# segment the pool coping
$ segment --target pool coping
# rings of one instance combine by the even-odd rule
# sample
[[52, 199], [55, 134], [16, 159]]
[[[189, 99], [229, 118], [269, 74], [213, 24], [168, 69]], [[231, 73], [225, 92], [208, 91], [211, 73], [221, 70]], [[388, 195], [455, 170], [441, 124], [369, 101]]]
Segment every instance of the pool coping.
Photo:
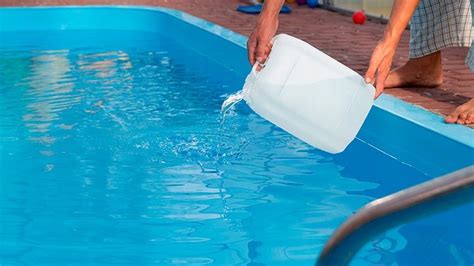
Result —
[[[463, 125], [451, 124], [447, 124], [443, 122], [443, 117], [423, 108], [386, 94], [384, 94], [375, 101], [374, 106], [380, 109], [427, 129], [437, 133], [443, 136], [472, 148], [474, 148], [474, 130]], [[106, 8], [129, 9], [135, 9], [155, 11], [165, 13], [195, 26], [229, 41], [245, 49], [246, 49], [247, 37], [231, 30], [185, 12], [180, 10], [169, 8], [152, 6], [134, 5], [70, 5], [58, 6], [55, 5], [51, 6], [26, 6], [0, 7], [0, 9], [57, 9], [80, 8]]]

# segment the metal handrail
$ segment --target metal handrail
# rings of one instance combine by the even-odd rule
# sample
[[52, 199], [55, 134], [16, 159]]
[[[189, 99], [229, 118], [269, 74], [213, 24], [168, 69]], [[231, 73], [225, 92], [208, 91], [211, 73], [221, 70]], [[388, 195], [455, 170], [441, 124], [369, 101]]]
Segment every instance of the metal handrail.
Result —
[[316, 263], [317, 266], [336, 265], [347, 265], [360, 248], [372, 238], [389, 229], [411, 221], [437, 213], [461, 205], [474, 201], [474, 166], [470, 166], [465, 168], [414, 186], [371, 202], [363, 207], [357, 212], [346, 220], [335, 232], [327, 242]]

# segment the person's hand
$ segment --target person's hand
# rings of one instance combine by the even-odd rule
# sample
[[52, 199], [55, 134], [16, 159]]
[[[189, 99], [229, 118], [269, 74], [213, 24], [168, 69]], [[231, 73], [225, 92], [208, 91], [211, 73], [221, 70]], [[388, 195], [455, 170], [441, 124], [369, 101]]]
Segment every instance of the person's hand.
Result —
[[249, 62], [253, 65], [257, 62], [261, 64], [265, 63], [272, 46], [271, 41], [277, 30], [278, 26], [278, 17], [261, 17], [258, 22], [254, 30], [250, 36], [247, 43], [248, 54], [248, 58]]
[[387, 79], [398, 44], [398, 40], [392, 40], [384, 38], [378, 44], [374, 50], [372, 54], [368, 69], [365, 75], [365, 82], [370, 83], [376, 87], [376, 92], [374, 98], [378, 98], [382, 93], [384, 89], [384, 84], [386, 79]]

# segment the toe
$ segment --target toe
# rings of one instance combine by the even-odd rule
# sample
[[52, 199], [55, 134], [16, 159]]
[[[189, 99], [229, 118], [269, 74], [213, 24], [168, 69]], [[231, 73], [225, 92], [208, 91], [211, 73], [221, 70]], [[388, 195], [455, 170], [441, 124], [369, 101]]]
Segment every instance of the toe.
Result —
[[460, 114], [454, 113], [453, 113], [449, 115], [445, 118], [445, 122], [448, 123], [456, 123], [458, 119], [459, 115]]
[[468, 112], [462, 112], [458, 117], [457, 121], [455, 122], [458, 124], [465, 124], [466, 119], [467, 119]]
[[450, 115], [445, 118], [445, 122], [448, 123], [452, 123], [456, 122], [457, 118], [458, 117], [456, 117], [451, 114], [452, 115]]
[[448, 123], [457, 123], [458, 120], [460, 115], [463, 113], [463, 109], [465, 109], [461, 106], [457, 107], [452, 113], [445, 118], [445, 122]]
[[469, 125], [474, 123], [474, 112], [469, 112], [466, 119], [465, 124]]

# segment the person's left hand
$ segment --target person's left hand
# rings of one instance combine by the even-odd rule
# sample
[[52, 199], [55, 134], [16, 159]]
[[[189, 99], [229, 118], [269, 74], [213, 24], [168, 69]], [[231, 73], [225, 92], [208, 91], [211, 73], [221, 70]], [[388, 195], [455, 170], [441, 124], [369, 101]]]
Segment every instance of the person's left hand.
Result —
[[383, 38], [378, 44], [374, 50], [372, 54], [368, 69], [365, 75], [365, 82], [373, 84], [376, 88], [376, 92], [374, 98], [378, 98], [382, 93], [384, 89], [384, 84], [389, 74], [392, 62], [394, 56], [398, 45], [398, 41], [391, 40]]

